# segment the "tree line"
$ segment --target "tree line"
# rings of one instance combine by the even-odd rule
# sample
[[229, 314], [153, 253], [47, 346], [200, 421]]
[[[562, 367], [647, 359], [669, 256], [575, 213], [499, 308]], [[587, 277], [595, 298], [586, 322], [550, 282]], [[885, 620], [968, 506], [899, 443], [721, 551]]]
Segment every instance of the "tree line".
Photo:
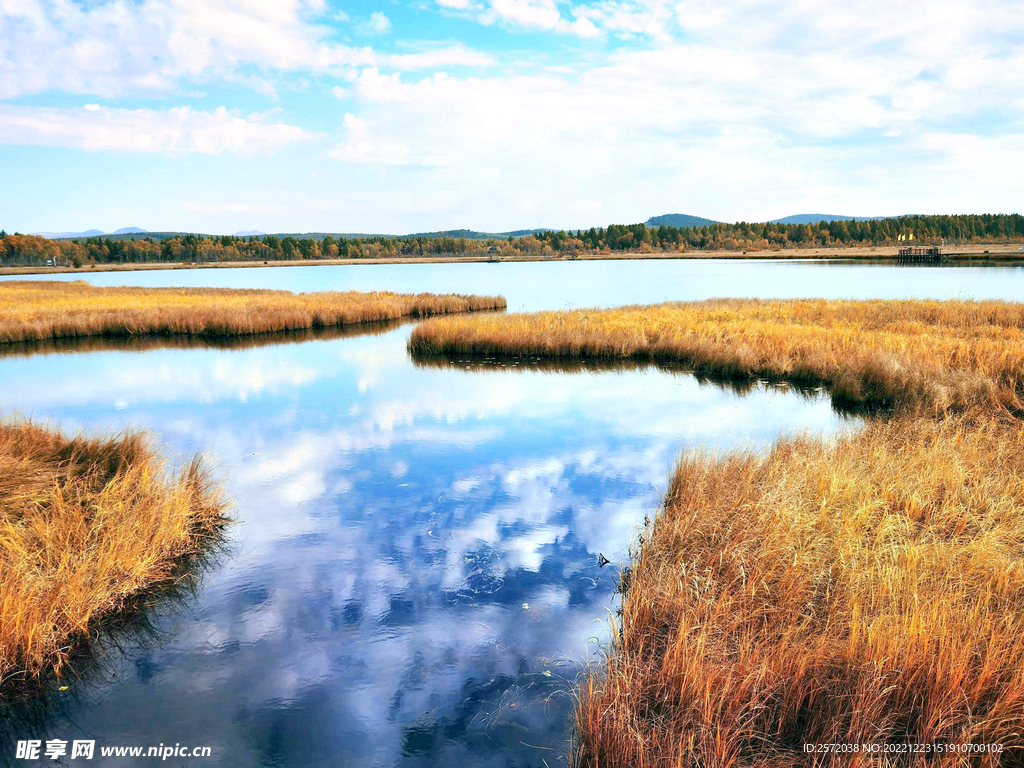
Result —
[[188, 235], [161, 240], [146, 237], [114, 240], [102, 237], [55, 240], [0, 231], [0, 264], [7, 266], [82, 266], [95, 264], [196, 263], [302, 261], [333, 259], [378, 259], [412, 257], [493, 255], [498, 258], [522, 256], [567, 256], [611, 252], [752, 251], [831, 246], [891, 245], [910, 235], [921, 245], [1024, 242], [1024, 216], [1017, 214], [909, 216], [887, 219], [820, 222], [811, 224], [757, 223], [719, 223], [693, 227], [649, 227], [644, 224], [616, 225], [586, 230], [548, 231], [504, 239], [478, 240], [452, 236], [321, 238], [265, 235], [248, 237]]

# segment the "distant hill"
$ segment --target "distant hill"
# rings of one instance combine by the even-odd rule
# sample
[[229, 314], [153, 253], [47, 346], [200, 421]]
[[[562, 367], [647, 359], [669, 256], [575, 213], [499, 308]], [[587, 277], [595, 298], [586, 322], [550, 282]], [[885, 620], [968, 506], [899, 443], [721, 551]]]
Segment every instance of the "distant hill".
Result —
[[[815, 224], [821, 221], [850, 221], [857, 220], [861, 221], [878, 220], [891, 217], [868, 217], [810, 213], [812, 214], [799, 214], [773, 220], [769, 223], [796, 224]], [[696, 227], [719, 223], [714, 220], [686, 214], [666, 214], [648, 219], [646, 223], [648, 227], [664, 226], [687, 227]]]
[[[496, 234], [495, 237], [519, 237], [537, 234], [541, 232], [556, 231], [548, 228], [542, 228], [540, 229], [535, 229], [515, 230]], [[489, 237], [493, 236], [485, 233], [475, 233], [478, 235], [484, 235]], [[572, 229], [564, 230], [565, 231], [573, 231]]]
[[88, 230], [81, 232], [41, 232], [31, 233], [37, 236], [52, 239], [67, 239], [97, 237], [109, 235], [141, 235], [148, 234], [146, 230], [136, 227], [124, 227], [111, 233], [107, 233], [103, 231], [95, 229]]
[[693, 227], [704, 226], [717, 223], [717, 221], [693, 215], [672, 213], [649, 218], [646, 222], [647, 227], [669, 226], [678, 227]]
[[[472, 240], [505, 239], [509, 237], [520, 237], [551, 230], [546, 228], [517, 230], [498, 233], [483, 232], [465, 229], [425, 232], [400, 235], [377, 233], [299, 232], [272, 233], [277, 238], [293, 237], [297, 239], [311, 238], [317, 240], [323, 240], [327, 235], [337, 239], [380, 238], [397, 239], [451, 237]], [[82, 239], [90, 237], [101, 237], [112, 240], [125, 240], [148, 239], [160, 241], [181, 237], [191, 233], [180, 231], [148, 231], [137, 228], [127, 228], [109, 234], [99, 230], [90, 230], [85, 232], [51, 233], [33, 233], [39, 236], [55, 239]], [[259, 230], [247, 230], [233, 233], [235, 237], [265, 237], [269, 234]], [[207, 233], [195, 233], [207, 237], [214, 236]]]
[[100, 236], [106, 233], [93, 229], [82, 232], [40, 232], [32, 233], [33, 235], [50, 239], [67, 239]]
[[830, 222], [833, 221], [862, 221], [879, 220], [893, 217], [886, 217], [882, 216], [870, 217], [838, 215], [822, 214], [799, 214], [772, 220], [771, 223], [794, 224], [815, 224], [822, 221]]
[[495, 233], [489, 232], [483, 232], [465, 229], [419, 233], [398, 237], [424, 237], [428, 238], [439, 237], [450, 237], [468, 239], [504, 239], [510, 237], [521, 237], [536, 234], [540, 232], [554, 231], [548, 228], [540, 228], [536, 229], [526, 229]]
[[291, 237], [299, 239], [306, 238], [321, 240], [330, 235], [333, 239], [385, 238], [403, 239], [448, 237], [472, 240], [503, 239], [510, 237], [521, 237], [544, 231], [553, 231], [547, 228], [518, 230], [496, 233], [463, 229], [413, 233], [401, 235], [374, 233], [339, 233], [335, 232], [273, 233], [278, 238]]
[[[297, 232], [273, 233], [277, 238], [293, 237], [297, 239], [311, 238], [319, 241], [329, 236], [337, 240], [376, 238], [398, 239], [447, 237], [471, 240], [481, 240], [517, 238], [555, 230], [548, 228], [536, 228], [497, 232], [486, 232], [467, 229], [461, 229], [414, 233], [401, 235], [378, 233], [348, 232]], [[183, 236], [190, 233], [179, 231], [149, 231], [136, 227], [126, 227], [109, 234], [95, 229], [82, 232], [41, 232], [33, 234], [52, 239], [82, 239], [92, 237], [101, 237], [117, 240], [149, 239], [159, 241]], [[645, 222], [648, 227], [670, 226], [691, 228], [722, 223], [715, 220], [687, 214], [672, 213], [652, 217]], [[814, 213], [793, 215], [771, 221], [775, 223], [790, 224], [815, 224], [821, 221], [878, 220], [891, 217], [864, 217]], [[268, 233], [256, 229], [233, 232], [233, 237], [267, 237]], [[570, 228], [564, 231], [576, 231]], [[212, 237], [208, 233], [203, 237]]]

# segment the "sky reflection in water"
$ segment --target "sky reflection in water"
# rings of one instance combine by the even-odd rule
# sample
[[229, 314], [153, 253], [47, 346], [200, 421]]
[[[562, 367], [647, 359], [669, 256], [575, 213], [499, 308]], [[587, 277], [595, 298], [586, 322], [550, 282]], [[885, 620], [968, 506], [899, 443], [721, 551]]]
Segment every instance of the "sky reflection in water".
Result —
[[[49, 354], [0, 358], [1, 408], [52, 420], [66, 428], [117, 429], [130, 424], [152, 429], [173, 453], [205, 450], [217, 458], [238, 508], [228, 553], [189, 606], [167, 608], [159, 620], [163, 638], [109, 657], [106, 672], [72, 688], [43, 731], [43, 738], [98, 738], [100, 745], [186, 743], [213, 746], [211, 765], [550, 765], [562, 764], [571, 704], [570, 683], [606, 642], [617, 568], [643, 515], [655, 511], [672, 462], [683, 447], [765, 446], [781, 431], [831, 432], [848, 424], [833, 412], [826, 397], [756, 387], [747, 395], [654, 369], [570, 373], [532, 370], [464, 370], [413, 365], [404, 347], [411, 325], [370, 334], [230, 350], [196, 348]], [[599, 569], [598, 552], [615, 564]]]
[[[28, 349], [0, 358], [0, 409], [51, 419], [65, 428], [117, 429], [131, 424], [153, 430], [172, 452], [207, 451], [216, 458], [238, 507], [228, 552], [189, 606], [166, 605], [157, 618], [162, 637], [108, 656], [104, 671], [67, 690], [38, 733], [44, 738], [95, 738], [105, 745], [194, 744], [214, 747], [204, 766], [414, 765], [553, 766], [564, 762], [572, 681], [585, 664], [598, 658], [615, 603], [614, 580], [639, 522], [656, 509], [675, 456], [684, 448], [765, 447], [782, 431], [827, 433], [853, 426], [832, 412], [827, 398], [758, 387], [745, 394], [650, 368], [595, 372], [463, 369], [414, 365], [404, 350], [409, 324], [363, 334], [327, 334], [303, 341], [245, 342], [232, 349], [138, 347], [41, 354]], [[93, 283], [503, 293], [511, 310], [615, 305], [720, 296], [959, 297], [1022, 299], [1024, 271], [1014, 266], [900, 268], [875, 264], [779, 263], [708, 260], [536, 264], [318, 267], [88, 274]], [[599, 552], [614, 564], [598, 568]]]

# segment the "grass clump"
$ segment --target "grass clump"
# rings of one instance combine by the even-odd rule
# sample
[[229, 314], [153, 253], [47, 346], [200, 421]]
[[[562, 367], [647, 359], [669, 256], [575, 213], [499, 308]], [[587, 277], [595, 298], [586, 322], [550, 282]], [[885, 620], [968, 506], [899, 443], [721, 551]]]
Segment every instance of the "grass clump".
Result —
[[714, 300], [601, 310], [582, 310], [432, 320], [417, 327], [410, 338], [410, 349], [416, 355], [511, 355], [577, 359], [631, 359], [682, 363], [701, 373], [724, 378], [759, 378], [830, 387], [837, 403], [942, 413], [980, 404], [1021, 412], [1024, 391], [1024, 303], [949, 301]]
[[171, 474], [146, 437], [134, 432], [111, 438], [70, 437], [29, 422], [0, 422], [0, 687], [53, 674], [60, 676], [75, 652], [76, 642], [88, 638], [104, 620], [115, 617], [129, 600], [181, 578], [191, 564], [216, 541], [225, 522], [226, 501], [198, 458]]
[[307, 293], [251, 289], [96, 287], [82, 281], [0, 281], [0, 343], [97, 336], [123, 337], [147, 334], [219, 337], [337, 326], [479, 310], [502, 309], [507, 305], [503, 297], [375, 292], [329, 292]]
[[[1020, 424], [979, 414], [939, 420], [916, 418], [871, 423], [859, 433], [831, 441], [803, 437], [780, 440], [766, 456], [688, 454], [679, 461], [662, 512], [646, 531], [624, 583], [621, 624], [606, 669], [584, 685], [578, 708], [576, 764], [597, 766], [924, 765], [1020, 765], [1024, 759], [1024, 433]], [[806, 754], [807, 744], [1003, 744], [1000, 754]]]

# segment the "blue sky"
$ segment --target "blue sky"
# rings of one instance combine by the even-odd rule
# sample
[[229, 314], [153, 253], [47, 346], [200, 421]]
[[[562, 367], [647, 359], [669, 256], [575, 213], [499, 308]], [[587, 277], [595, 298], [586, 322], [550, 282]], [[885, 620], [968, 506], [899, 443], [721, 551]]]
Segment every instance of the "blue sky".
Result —
[[493, 231], [541, 226], [578, 227], [637, 221], [672, 210], [726, 220], [761, 220], [804, 211], [857, 215], [1022, 211], [1024, 185], [1024, 5], [1016, 0], [819, 2], [612, 0], [421, 0], [416, 2], [308, 0], [0, 0], [0, 227], [21, 231], [111, 230], [131, 225], [153, 230], [407, 232], [462, 227]]

